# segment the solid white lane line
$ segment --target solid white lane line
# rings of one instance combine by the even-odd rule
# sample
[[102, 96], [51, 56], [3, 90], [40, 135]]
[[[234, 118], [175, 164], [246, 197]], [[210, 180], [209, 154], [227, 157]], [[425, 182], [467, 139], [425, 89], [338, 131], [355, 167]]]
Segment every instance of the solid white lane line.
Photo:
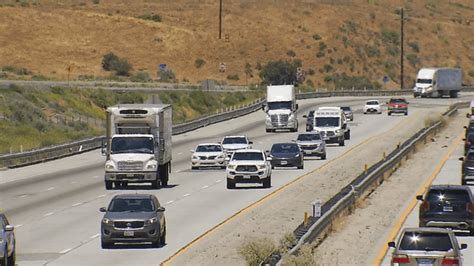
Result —
[[24, 198], [30, 196], [26, 194], [24, 195], [22, 195], [17, 198]]
[[49, 187], [46, 191], [54, 190], [56, 188], [54, 187]]
[[91, 236], [90, 239], [92, 239], [96, 238], [100, 236], [100, 233], [98, 233], [96, 234]]
[[171, 200], [165, 203], [165, 205], [166, 205], [170, 204], [174, 202], [174, 200]]
[[83, 204], [85, 202], [80, 202], [73, 204], [72, 207], [76, 207]]
[[103, 195], [100, 195], [96, 198], [102, 198], [106, 196], [106, 194], [101, 194]]
[[201, 188], [201, 189], [205, 189], [209, 187], [210, 186], [206, 185], [202, 187]]
[[176, 155], [179, 155], [184, 154], [181, 152]]
[[190, 193], [187, 193], [183, 195], [183, 197], [187, 197], [191, 195]]
[[16, 228], [18, 228], [23, 226], [23, 224], [18, 224], [13, 226]]
[[72, 250], [72, 248], [68, 248], [68, 249], [63, 250], [58, 253], [63, 254], [64, 254]]
[[76, 181], [72, 181], [71, 184], [76, 184], [77, 182]]
[[56, 212], [51, 212], [44, 214], [43, 217], [47, 217], [52, 215]]

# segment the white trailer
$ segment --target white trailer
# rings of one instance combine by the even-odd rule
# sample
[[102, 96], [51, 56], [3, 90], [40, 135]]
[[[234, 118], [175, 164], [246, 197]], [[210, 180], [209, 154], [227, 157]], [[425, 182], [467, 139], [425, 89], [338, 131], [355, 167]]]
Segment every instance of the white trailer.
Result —
[[421, 68], [418, 73], [413, 91], [414, 93], [414, 97], [439, 97], [448, 96], [452, 98], [456, 98], [457, 97], [462, 85], [462, 70], [458, 68]]
[[130, 183], [151, 183], [152, 187], [167, 186], [171, 169], [172, 149], [172, 110], [171, 105], [157, 104], [123, 104], [107, 108], [106, 143], [103, 148], [103, 154], [107, 156], [105, 167], [105, 185], [107, 189], [125, 187]]
[[296, 132], [298, 128], [297, 113], [298, 105], [296, 104], [296, 100], [295, 87], [292, 85], [279, 85], [277, 86], [267, 86], [267, 102], [263, 109], [266, 113], [266, 119], [265, 123], [266, 127], [266, 132], [273, 132], [279, 129], [288, 129], [293, 132]]

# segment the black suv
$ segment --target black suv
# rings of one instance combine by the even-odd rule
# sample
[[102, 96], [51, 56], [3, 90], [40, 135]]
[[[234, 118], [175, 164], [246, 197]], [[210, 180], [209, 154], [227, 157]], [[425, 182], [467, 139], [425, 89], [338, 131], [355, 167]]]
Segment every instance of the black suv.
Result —
[[450, 228], [470, 231], [471, 235], [474, 234], [474, 201], [472, 193], [468, 186], [452, 185], [432, 185], [428, 190], [424, 196], [418, 195], [416, 198], [422, 202], [419, 208], [419, 227], [437, 227]]
[[104, 207], [99, 210], [105, 213], [101, 225], [101, 242], [102, 248], [108, 248], [117, 242], [129, 243], [133, 242], [137, 243], [150, 242], [154, 248], [165, 245], [166, 233], [166, 224], [164, 214], [165, 208], [161, 206], [158, 200], [154, 195], [146, 194], [125, 194], [115, 196], [111, 201], [107, 209]]
[[272, 158], [271, 162], [272, 168], [277, 167], [296, 167], [299, 169], [304, 169], [304, 161], [303, 154], [299, 147], [296, 143], [277, 143], [273, 144], [271, 150], [266, 152]]
[[474, 150], [470, 149], [467, 153], [465, 157], [462, 157], [458, 159], [462, 161], [463, 161], [462, 166], [462, 177], [461, 181], [462, 185], [468, 185], [468, 183], [473, 182], [474, 182]]

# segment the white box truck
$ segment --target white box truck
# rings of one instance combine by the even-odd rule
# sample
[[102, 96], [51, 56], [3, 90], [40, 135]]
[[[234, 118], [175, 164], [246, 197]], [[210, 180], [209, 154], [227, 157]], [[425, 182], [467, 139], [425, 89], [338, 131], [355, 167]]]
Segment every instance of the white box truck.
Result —
[[292, 85], [279, 85], [277, 86], [267, 86], [267, 99], [266, 104], [262, 108], [266, 113], [266, 118], [265, 122], [266, 128], [266, 132], [274, 132], [278, 129], [288, 129], [292, 132], [296, 132], [298, 129], [297, 113], [298, 105], [296, 102], [295, 87]]
[[457, 97], [462, 85], [462, 70], [458, 68], [423, 68], [419, 70], [416, 80], [414, 90], [413, 88], [414, 97], [439, 97], [448, 96], [452, 98], [456, 98]]
[[338, 143], [340, 147], [345, 145], [345, 140], [350, 138], [350, 130], [348, 126], [347, 119], [343, 111], [338, 108], [321, 108], [315, 111], [314, 114], [313, 131], [321, 132], [320, 133], [323, 139], [327, 143]]
[[168, 185], [169, 175], [171, 169], [172, 149], [172, 110], [171, 105], [157, 104], [123, 104], [107, 108], [106, 142], [102, 150], [104, 155], [106, 155], [105, 170], [105, 183], [106, 189], [125, 187], [130, 183], [151, 183], [152, 188], [156, 188]]

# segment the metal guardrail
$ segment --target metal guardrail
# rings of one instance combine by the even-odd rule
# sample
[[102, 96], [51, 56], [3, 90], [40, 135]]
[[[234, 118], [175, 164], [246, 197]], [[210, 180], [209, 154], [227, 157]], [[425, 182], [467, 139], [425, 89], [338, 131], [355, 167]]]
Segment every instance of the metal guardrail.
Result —
[[[290, 250], [289, 254], [296, 255], [303, 244], [313, 242], [323, 236], [335, 219], [337, 219], [343, 212], [351, 209], [357, 200], [363, 196], [376, 182], [384, 178], [385, 174], [392, 171], [408, 154], [414, 151], [416, 145], [422, 141], [426, 141], [427, 137], [442, 126], [443, 121], [439, 120], [427, 128], [422, 129], [409, 139], [395, 149], [385, 158], [373, 165], [360, 175], [324, 204], [321, 211], [322, 214], [320, 218], [310, 217], [309, 222], [306, 226], [302, 223], [294, 232], [296, 236], [302, 230], [306, 232], [298, 239], [297, 244]], [[469, 102], [462, 102], [452, 105], [443, 115], [443, 117], [450, 116], [456, 112], [461, 107], [467, 107]], [[279, 265], [282, 257], [275, 253], [267, 262], [272, 265]]]
[[[11, 168], [23, 166], [55, 159], [80, 153], [101, 147], [104, 136], [78, 141], [65, 144], [43, 148], [36, 150], [12, 154], [0, 155], [0, 168], [3, 167]], [[173, 126], [173, 135], [181, 134], [206, 126], [234, 118], [252, 113], [260, 109], [265, 100], [261, 98], [254, 103], [238, 109], [206, 116], [198, 119]], [[339, 90], [327, 92], [312, 92], [298, 93], [296, 99], [303, 99], [341, 96], [384, 96], [407, 95], [413, 92], [410, 90]]]

